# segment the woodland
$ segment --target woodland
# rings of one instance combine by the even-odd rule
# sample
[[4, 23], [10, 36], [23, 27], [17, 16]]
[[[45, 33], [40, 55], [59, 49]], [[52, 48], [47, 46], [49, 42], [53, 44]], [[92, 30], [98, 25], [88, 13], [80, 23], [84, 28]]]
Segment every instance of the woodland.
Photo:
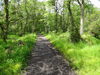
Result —
[[36, 0], [0, 0], [0, 75], [21, 75], [21, 72], [27, 65], [28, 58], [32, 51], [37, 41], [38, 35], [42, 35], [48, 39], [52, 44], [55, 48], [57, 48], [60, 53], [65, 57], [62, 58], [64, 58], [70, 62], [70, 65], [78, 75], [100, 75], [100, 8], [94, 7], [90, 0], [48, 0], [44, 1]]

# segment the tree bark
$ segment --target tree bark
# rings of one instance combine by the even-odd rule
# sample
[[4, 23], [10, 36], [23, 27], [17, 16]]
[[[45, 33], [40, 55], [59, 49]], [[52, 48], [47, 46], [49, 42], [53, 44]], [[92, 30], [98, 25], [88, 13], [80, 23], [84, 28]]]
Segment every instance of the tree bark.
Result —
[[9, 0], [4, 0], [5, 8], [5, 23], [3, 35], [3, 39], [6, 43], [7, 41], [8, 30], [9, 24], [9, 2], [8, 4]]
[[71, 41], [75, 43], [80, 41], [81, 38], [79, 32], [77, 25], [75, 25], [74, 20], [74, 19], [71, 8], [71, 0], [69, 0], [67, 4], [68, 9], [69, 13], [70, 18], [69, 16], [70, 20], [70, 24], [71, 22], [70, 29], [70, 37]]
[[84, 0], [77, 0], [77, 1], [80, 6], [81, 13], [80, 22], [80, 35], [82, 35], [84, 31]]
[[58, 9], [57, 4], [58, 0], [55, 0], [55, 30], [57, 33], [58, 29]]

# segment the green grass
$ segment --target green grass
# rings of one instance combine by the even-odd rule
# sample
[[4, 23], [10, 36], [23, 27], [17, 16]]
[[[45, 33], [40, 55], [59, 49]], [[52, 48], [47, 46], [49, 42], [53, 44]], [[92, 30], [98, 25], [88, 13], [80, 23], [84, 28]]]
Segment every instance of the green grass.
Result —
[[100, 75], [100, 40], [97, 39], [87, 34], [86, 34], [82, 36], [85, 40], [87, 42], [81, 42], [74, 44], [70, 42], [69, 35], [68, 33], [54, 34], [56, 33], [50, 33], [46, 36], [51, 42], [52, 43], [53, 43], [56, 48], [60, 50], [59, 51], [63, 54], [65, 58], [71, 62], [70, 65], [73, 66], [73, 67], [79, 75]]
[[14, 35], [9, 35], [9, 40], [7, 40], [8, 43], [7, 44], [5, 43], [1, 40], [0, 41], [0, 75], [20, 75], [21, 69], [25, 67], [26, 66], [26, 62], [29, 55], [32, 49], [35, 42], [36, 36], [35, 34], [28, 34], [26, 35], [21, 37]]

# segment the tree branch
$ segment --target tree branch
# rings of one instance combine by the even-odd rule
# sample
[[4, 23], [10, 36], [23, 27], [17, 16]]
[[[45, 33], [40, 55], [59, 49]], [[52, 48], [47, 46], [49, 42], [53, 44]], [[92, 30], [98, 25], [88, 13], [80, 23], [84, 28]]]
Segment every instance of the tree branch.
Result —
[[80, 6], [81, 6], [81, 2], [78, 0], [77, 1]]

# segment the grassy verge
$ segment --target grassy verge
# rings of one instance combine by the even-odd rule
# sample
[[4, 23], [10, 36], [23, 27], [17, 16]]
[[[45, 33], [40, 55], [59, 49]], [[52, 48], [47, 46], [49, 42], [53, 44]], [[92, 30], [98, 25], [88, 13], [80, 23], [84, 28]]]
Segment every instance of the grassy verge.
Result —
[[71, 64], [76, 71], [79, 75], [100, 75], [100, 40], [97, 39], [89, 35], [83, 35], [83, 38], [87, 41], [85, 42], [80, 42], [76, 44], [71, 43], [69, 40], [69, 34], [67, 33], [59, 34], [51, 33], [46, 36], [51, 42], [52, 43], [53, 43], [55, 47], [59, 49], [59, 50], [65, 57], [67, 59], [72, 62], [71, 63]]
[[26, 62], [27, 58], [31, 51], [34, 43], [35, 43], [36, 35], [34, 34], [28, 34], [26, 35], [21, 37], [14, 35], [9, 35], [9, 40], [7, 40], [8, 42], [6, 45], [1, 39], [0, 42], [0, 75], [20, 75], [21, 69], [26, 66]]

